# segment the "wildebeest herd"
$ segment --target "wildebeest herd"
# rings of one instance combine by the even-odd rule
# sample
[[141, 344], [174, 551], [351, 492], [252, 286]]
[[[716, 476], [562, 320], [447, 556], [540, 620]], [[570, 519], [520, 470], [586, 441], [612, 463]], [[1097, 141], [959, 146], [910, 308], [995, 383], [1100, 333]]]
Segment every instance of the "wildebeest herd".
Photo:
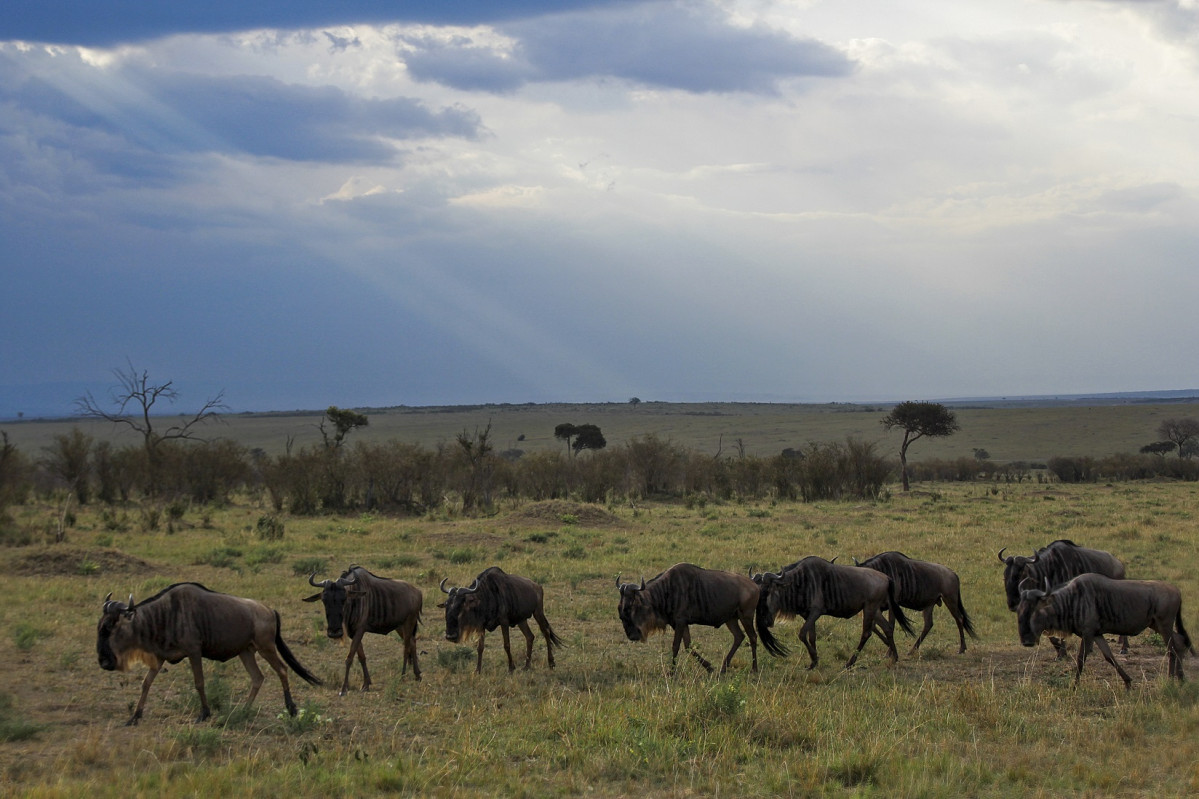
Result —
[[[862, 635], [845, 668], [851, 667], [872, 635], [882, 640], [892, 661], [898, 660], [894, 627], [915, 635], [904, 609], [923, 612], [924, 626], [911, 651], [915, 653], [931, 629], [933, 608], [943, 604], [957, 624], [961, 653], [966, 651], [966, 636], [977, 637], [962, 600], [958, 575], [946, 566], [887, 551], [847, 567], [812, 555], [772, 572], [743, 575], [681, 563], [638, 583], [617, 581], [619, 618], [629, 641], [641, 641], [669, 626], [673, 631], [672, 668], [682, 645], [709, 672], [715, 667], [691, 647], [690, 626], [728, 627], [734, 640], [719, 669], [723, 673], [746, 637], [756, 672], [758, 641], [773, 656], [786, 657], [790, 651], [770, 631], [777, 617], [805, 619], [798, 636], [810, 655], [809, 670], [818, 666], [815, 625], [819, 617], [862, 618]], [[1019, 640], [1032, 648], [1045, 633], [1063, 657], [1062, 635], [1079, 637], [1075, 685], [1094, 644], [1129, 687], [1131, 679], [1114, 657], [1103, 635], [1121, 635], [1122, 651], [1127, 652], [1127, 637], [1152, 628], [1166, 644], [1169, 676], [1183, 680], [1182, 657], [1194, 650], [1183, 623], [1180, 591], [1164, 581], [1124, 580], [1125, 566], [1113, 555], [1058, 539], [1028, 557], [1000, 555], [1009, 610], [1016, 613]], [[175, 583], [142, 602], [105, 599], [97, 631], [98, 664], [105, 670], [126, 670], [138, 662], [149, 667], [130, 725], [140, 721], [150, 686], [165, 663], [189, 661], [201, 707], [198, 722], [210, 717], [201, 659], [225, 661], [238, 656], [252, 679], [246, 705], [252, 704], [264, 679], [255, 656], [260, 653], [279, 676], [288, 713], [296, 715], [286, 668], [313, 685], [323, 684], [295, 658], [280, 634], [280, 614], [257, 601], [216, 592], [194, 582]], [[403, 643], [403, 673], [411, 663], [414, 679], [421, 680], [416, 640], [423, 604], [421, 591], [405, 581], [381, 577], [353, 564], [338, 577], [307, 581], [321, 591], [303, 600], [323, 603], [328, 638], [350, 640], [340, 695], [346, 694], [355, 655], [362, 667], [364, 692], [372, 686], [362, 640], [365, 633], [398, 634]], [[543, 588], [533, 581], [493, 566], [480, 573], [469, 586], [439, 587], [445, 594], [445, 638], [454, 643], [477, 638], [476, 673], [482, 670], [485, 633], [501, 628], [510, 673], [515, 667], [508, 636], [516, 626], [526, 638], [524, 669], [530, 668], [534, 638], [528, 619], [535, 620], [546, 643], [548, 667], [554, 668], [554, 650], [563, 646], [545, 615]]]

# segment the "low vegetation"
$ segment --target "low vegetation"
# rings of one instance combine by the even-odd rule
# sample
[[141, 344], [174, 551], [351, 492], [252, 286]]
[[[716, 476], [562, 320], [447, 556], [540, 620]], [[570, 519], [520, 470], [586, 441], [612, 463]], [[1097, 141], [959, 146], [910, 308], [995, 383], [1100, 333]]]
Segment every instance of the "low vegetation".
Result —
[[[922, 483], [869, 500], [800, 502], [787, 499], [607, 502], [497, 498], [490, 514], [466, 517], [436, 506], [417, 516], [354, 512], [303, 517], [274, 509], [266, 495], [234, 493], [222, 504], [186, 503], [171, 524], [142, 525], [136, 505], [78, 504], [61, 540], [53, 543], [61, 504], [32, 497], [7, 507], [13, 527], [34, 532], [31, 544], [0, 549], [11, 590], [0, 614], [11, 649], [0, 667], [5, 693], [0, 704], [0, 779], [20, 796], [107, 796], [239, 793], [285, 795], [397, 793], [411, 795], [864, 796], [1185, 795], [1199, 790], [1199, 688], [1167, 679], [1164, 647], [1150, 635], [1138, 637], [1122, 663], [1135, 679], [1129, 693], [1110, 666], [1092, 657], [1077, 689], [1071, 689], [1072, 662], [1055, 661], [1051, 647], [1021, 648], [1004, 602], [998, 548], [1027, 552], [1060, 537], [1111, 551], [1126, 561], [1130, 576], [1169, 580], [1182, 588], [1185, 620], [1194, 633], [1199, 589], [1193, 566], [1199, 490], [1193, 482], [1056, 483]], [[961, 574], [964, 600], [980, 636], [959, 656], [956, 626], [942, 608], [918, 656], [908, 657], [911, 639], [898, 639], [901, 660], [892, 667], [878, 641], [870, 641], [853, 671], [840, 669], [857, 642], [858, 621], [821, 619], [821, 666], [809, 672], [802, 657], [775, 659], [760, 652], [761, 672], [752, 675], [746, 645], [723, 677], [710, 676], [689, 658], [671, 676], [668, 635], [637, 645], [626, 640], [616, 617], [615, 576], [651, 576], [679, 560], [746, 573], [814, 554], [846, 560], [892, 549], [943, 563]], [[239, 706], [247, 686], [241, 663], [206, 664], [215, 721], [195, 725], [195, 693], [187, 666], [168, 667], [154, 685], [146, 716], [138, 727], [124, 727], [144, 672], [108, 673], [95, 664], [95, 627], [104, 595], [143, 598], [181, 579], [261, 600], [281, 612], [284, 636], [300, 660], [327, 682], [321, 689], [292, 680], [300, 715], [285, 716], [278, 682], [268, 678], [253, 709]], [[426, 594], [419, 637], [424, 680], [403, 677], [400, 639], [367, 639], [374, 690], [337, 697], [346, 650], [325, 637], [322, 611], [304, 603], [308, 573], [341, 570], [352, 562], [413, 583]], [[463, 584], [491, 564], [544, 585], [547, 616], [564, 643], [555, 667], [508, 674], [499, 641], [489, 638], [481, 676], [473, 674], [473, 647], [446, 643], [437, 583]], [[694, 644], [710, 660], [726, 651], [727, 631], [693, 629]], [[777, 625], [779, 639], [795, 649], [798, 623]], [[1183, 666], [1195, 677], [1199, 661], [1187, 657]]]

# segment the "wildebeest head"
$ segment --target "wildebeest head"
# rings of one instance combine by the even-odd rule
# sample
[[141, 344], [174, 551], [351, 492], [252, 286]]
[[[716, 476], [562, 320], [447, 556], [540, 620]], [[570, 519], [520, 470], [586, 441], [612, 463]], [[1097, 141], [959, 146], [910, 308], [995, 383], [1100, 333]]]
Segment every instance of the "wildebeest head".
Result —
[[[128, 636], [128, 626], [135, 613], [135, 603], [131, 593], [127, 604], [113, 599], [110, 591], [103, 604], [102, 614], [97, 626], [97, 649], [98, 661], [101, 668], [110, 671], [126, 669], [126, 662], [116, 652], [124, 649], [122, 640]], [[115, 651], [113, 646], [114, 639], [117, 645]]]
[[303, 601], [308, 602], [322, 601], [325, 611], [327, 626], [327, 637], [340, 640], [344, 634], [344, 617], [345, 605], [350, 589], [346, 588], [356, 583], [357, 577], [353, 572], [353, 565], [336, 580], [326, 579], [318, 583], [314, 580], [315, 571], [309, 576], [310, 585], [322, 589], [319, 593], [304, 598]]
[[478, 578], [468, 587], [445, 587], [448, 578], [443, 578], [439, 587], [448, 595], [446, 601], [437, 605], [445, 609], [446, 639], [451, 642], [457, 643], [484, 627], [485, 621], [479, 618], [481, 601], [478, 595]]
[[759, 587], [759, 595], [757, 615], [763, 628], [769, 628], [773, 626], [779, 605], [779, 599], [776, 589], [782, 577], [781, 573], [764, 572], [764, 573], [751, 573], [750, 577]]
[[1030, 557], [1016, 555], [1004, 557], [1005, 546], [998, 553], [999, 560], [1005, 564], [1004, 577], [1004, 583], [1008, 607], [1010, 611], [1016, 611], [1021, 599], [1021, 593], [1020, 584], [1027, 576], [1028, 567], [1036, 563], [1038, 558], [1036, 554]]
[[645, 589], [645, 581], [643, 577], [640, 583], [621, 583], [618, 574], [615, 583], [620, 595], [618, 613], [627, 638], [632, 641], [642, 641], [647, 639], [650, 633], [664, 626], [651, 604]]
[[1043, 590], [1037, 587], [1033, 579], [1025, 579], [1018, 585], [1019, 601], [1016, 609], [1019, 635], [1022, 645], [1032, 647], [1036, 645], [1044, 631], [1053, 626], [1052, 621], [1053, 612], [1052, 591], [1046, 579]]

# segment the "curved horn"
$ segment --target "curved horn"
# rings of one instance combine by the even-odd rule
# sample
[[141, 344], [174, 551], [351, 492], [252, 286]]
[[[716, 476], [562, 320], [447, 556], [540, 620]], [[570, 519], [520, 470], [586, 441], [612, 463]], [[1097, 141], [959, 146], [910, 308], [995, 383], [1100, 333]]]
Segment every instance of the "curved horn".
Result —
[[445, 593], [450, 595], [451, 591], [445, 588], [445, 584], [448, 580], [448, 576], [441, 581], [439, 588]]
[[1039, 557], [1038, 553], [1033, 553], [1033, 555], [1029, 558], [1028, 562], [1030, 565], [1036, 563]]
[[109, 592], [104, 601], [105, 605], [110, 599], [111, 601], [112, 593], [113, 592]]
[[466, 593], [475, 593], [478, 589], [478, 576], [472, 583], [468, 588], [461, 589]]
[[856, 557], [857, 556], [851, 556], [851, 560], [852, 560], [855, 566], [860, 566], [861, 564], [859, 561]]
[[999, 549], [998, 558], [1001, 562], [1006, 563], [1006, 561], [1003, 556], [1003, 553], [1006, 549], [1006, 547]]
[[831, 564], [835, 563], [835, 562], [839, 556], [839, 555], [835, 556], [828, 562]]
[[645, 579], [642, 575], [639, 590], [644, 590], [645, 586]]
[[358, 578], [353, 569], [357, 567], [351, 567], [351, 568], [344, 577], [339, 578], [338, 583], [344, 586], [352, 584], [356, 582]]
[[128, 602], [126, 608], [127, 611], [133, 611], [135, 603], [134, 600], [134, 596], [132, 593], [129, 595]]
[[620, 578], [620, 573], [618, 573], [615, 579], [615, 585], [618, 589], [618, 591], [621, 587]]
[[310, 584], [314, 587], [321, 588], [327, 587], [329, 582], [327, 579], [322, 581], [319, 583], [315, 582], [314, 579], [316, 572], [310, 574], [309, 580]]

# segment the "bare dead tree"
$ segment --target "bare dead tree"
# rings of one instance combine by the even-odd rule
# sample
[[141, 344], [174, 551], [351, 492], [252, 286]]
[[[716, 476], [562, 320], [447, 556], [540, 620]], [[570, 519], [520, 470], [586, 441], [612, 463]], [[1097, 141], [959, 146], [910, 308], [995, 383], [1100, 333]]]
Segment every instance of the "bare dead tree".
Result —
[[172, 404], [179, 398], [171, 380], [163, 382], [152, 381], [147, 370], [138, 371], [128, 359], [126, 367], [112, 370], [118, 384], [110, 388], [109, 397], [113, 411], [103, 407], [90, 392], [76, 399], [75, 408], [81, 416], [109, 421], [115, 425], [127, 427], [142, 436], [147, 462], [150, 493], [156, 493], [160, 448], [163, 442], [175, 440], [201, 440], [196, 427], [210, 420], [219, 420], [220, 412], [226, 409], [223, 390], [207, 400], [193, 415], [181, 415], [176, 422], [164, 428], [156, 426], [170, 421], [164, 416], [155, 416], [155, 406], [161, 403]]

